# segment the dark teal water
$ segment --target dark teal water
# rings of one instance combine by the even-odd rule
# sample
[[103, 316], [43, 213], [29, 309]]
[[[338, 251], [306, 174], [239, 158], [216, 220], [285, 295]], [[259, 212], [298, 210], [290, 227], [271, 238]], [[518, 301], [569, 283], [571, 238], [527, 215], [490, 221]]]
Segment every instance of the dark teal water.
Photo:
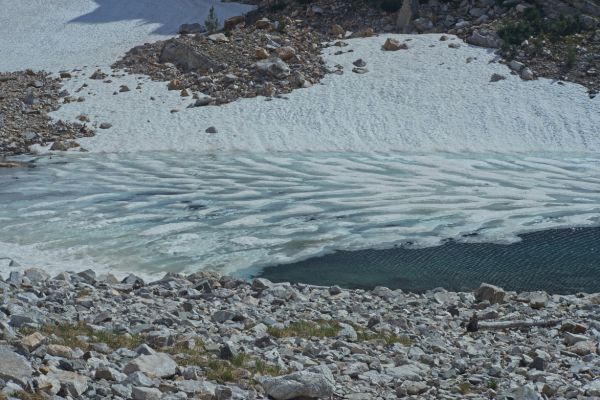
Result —
[[575, 228], [571, 229], [549, 230], [524, 234], [521, 241], [512, 244], [472, 243], [457, 243], [452, 241], [440, 246], [416, 249], [396, 248], [381, 250], [341, 251], [332, 254], [295, 263], [266, 268], [260, 276], [276, 281], [287, 281], [323, 285], [338, 285], [350, 288], [371, 288], [378, 285], [419, 292], [438, 287], [443, 287], [449, 290], [471, 290], [483, 282], [495, 284], [511, 291], [545, 290], [553, 293], [600, 292], [600, 228]]

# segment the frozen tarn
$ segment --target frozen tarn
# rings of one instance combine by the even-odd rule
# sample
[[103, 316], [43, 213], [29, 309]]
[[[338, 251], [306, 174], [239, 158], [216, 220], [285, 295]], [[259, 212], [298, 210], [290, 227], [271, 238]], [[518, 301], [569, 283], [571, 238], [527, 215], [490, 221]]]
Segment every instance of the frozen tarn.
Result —
[[[123, 83], [133, 89], [139, 80], [131, 75], [115, 79], [109, 84], [81, 76], [68, 81], [67, 88], [73, 91], [85, 83], [90, 86], [78, 94], [86, 97], [86, 102], [66, 104], [52, 116], [72, 122], [80, 114], [86, 114], [94, 124], [109, 122], [114, 126], [108, 130], [100, 130], [96, 136], [79, 141], [83, 147], [92, 152], [175, 151], [215, 152], [310, 151], [442, 151], [511, 152], [551, 151], [600, 152], [600, 98], [590, 99], [582, 86], [568, 83], [561, 85], [547, 79], [523, 81], [502, 64], [490, 50], [462, 44], [458, 49], [449, 48], [446, 42], [439, 42], [439, 35], [383, 35], [378, 37], [349, 40], [351, 53], [332, 55], [339, 47], [325, 48], [324, 56], [329, 64], [342, 64], [345, 72], [342, 76], [330, 75], [323, 80], [323, 84], [295, 91], [284, 100], [265, 101], [264, 97], [244, 99], [219, 107], [186, 108], [193, 100], [181, 97], [178, 91], [166, 91], [166, 83], [142, 81], [142, 89], [112, 95]], [[388, 36], [408, 41], [409, 49], [395, 52], [382, 51], [381, 47]], [[359, 58], [367, 62], [369, 73], [360, 75], [352, 73], [352, 62]], [[493, 73], [506, 75], [505, 81], [489, 82]], [[217, 127], [219, 134], [204, 133], [209, 126]]]
[[23, 0], [0, 0], [0, 71], [14, 71], [28, 68], [53, 72], [85, 67], [109, 66], [134, 46], [163, 39], [176, 34], [181, 23], [205, 22], [210, 6], [214, 6], [218, 17], [222, 21], [229, 17], [242, 14], [252, 10], [251, 6], [217, 0]]
[[195, 153], [167, 153], [113, 154], [78, 153], [57, 157], [42, 157], [36, 163], [38, 168], [0, 170], [0, 257], [10, 257], [23, 267], [42, 266], [58, 271], [75, 267], [146, 273], [214, 269], [233, 274], [249, 267], [292, 262], [335, 251], [390, 247], [410, 243], [414, 247], [437, 246], [449, 239], [465, 242], [511, 243], [518, 240], [517, 234], [556, 228], [600, 225], [600, 158], [596, 155], [543, 154], [506, 156], [491, 154], [415, 154], [291, 153], [231, 155], [203, 155]]

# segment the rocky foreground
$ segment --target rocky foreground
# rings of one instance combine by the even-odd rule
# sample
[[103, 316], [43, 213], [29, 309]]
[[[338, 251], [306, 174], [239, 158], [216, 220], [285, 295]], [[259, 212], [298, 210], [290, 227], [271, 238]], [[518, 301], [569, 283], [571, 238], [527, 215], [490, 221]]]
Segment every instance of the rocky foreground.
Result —
[[52, 279], [42, 270], [30, 269], [23, 273], [13, 272], [0, 286], [0, 398], [40, 399], [47, 398], [142, 399], [282, 399], [305, 398], [342, 399], [386, 399], [408, 397], [426, 399], [491, 398], [507, 399], [586, 398], [600, 396], [598, 344], [600, 337], [600, 294], [554, 295], [538, 292], [517, 294], [484, 284], [473, 293], [454, 293], [439, 289], [419, 295], [380, 287], [370, 291], [271, 282], [261, 278], [250, 282], [208, 273], [185, 275], [168, 273], [158, 281], [147, 283], [132, 274], [120, 282], [111, 275], [98, 276], [91, 270], [78, 273], [62, 273]]

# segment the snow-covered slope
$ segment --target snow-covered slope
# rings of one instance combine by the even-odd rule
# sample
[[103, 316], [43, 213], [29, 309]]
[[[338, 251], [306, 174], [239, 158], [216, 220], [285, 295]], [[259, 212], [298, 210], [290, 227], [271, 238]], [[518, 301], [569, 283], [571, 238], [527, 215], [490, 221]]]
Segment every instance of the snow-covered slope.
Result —
[[147, 42], [156, 41], [177, 33], [178, 28], [182, 23], [203, 22], [206, 18], [209, 8], [213, 5], [220, 20], [249, 11], [252, 7], [235, 3], [223, 3], [219, 0], [0, 0], [0, 71], [22, 70], [27, 68], [47, 70], [53, 72], [86, 66], [110, 65], [132, 47]]
[[[335, 56], [338, 47], [327, 49], [324, 55], [329, 63], [344, 65], [343, 76], [330, 75], [319, 85], [294, 92], [286, 98], [267, 102], [265, 98], [246, 99], [221, 107], [187, 108], [191, 100], [166, 90], [166, 84], [132, 76], [112, 78], [112, 83], [90, 80], [89, 76], [98, 66], [108, 71], [108, 66], [135, 44], [159, 39], [174, 33], [182, 22], [203, 21], [210, 6], [215, 4], [220, 20], [249, 10], [248, 6], [216, 0], [61, 0], [32, 0], [24, 1], [0, 0], [0, 70], [32, 68], [52, 71], [77, 68], [84, 70], [65, 85], [72, 94], [85, 83], [90, 86], [76, 95], [85, 97], [85, 102], [64, 105], [53, 117], [71, 121], [81, 114], [87, 115], [96, 126], [103, 122], [112, 123], [112, 129], [99, 130], [95, 137], [80, 141], [87, 150], [100, 152], [165, 150], [206, 152], [243, 151], [443, 151], [510, 152], [537, 151], [600, 151], [600, 99], [588, 99], [583, 87], [573, 84], [561, 84], [545, 79], [526, 82], [511, 74], [490, 50], [461, 44], [459, 49], [448, 48], [448, 42], [439, 42], [439, 35], [395, 35], [400, 41], [408, 40], [409, 50], [382, 52], [381, 47], [387, 36], [350, 40], [352, 53]], [[359, 58], [366, 60], [369, 73], [362, 75], [351, 73], [352, 62]], [[504, 74], [508, 79], [492, 83], [489, 79], [493, 73]], [[129, 85], [131, 92], [112, 94], [123, 84]], [[204, 129], [214, 125], [220, 133], [207, 135]], [[134, 89], [141, 80], [143, 89]]]
[[[165, 150], [209, 152], [238, 151], [441, 151], [510, 152], [541, 151], [600, 151], [600, 101], [589, 99], [582, 86], [571, 84], [560, 85], [550, 80], [523, 81], [504, 65], [496, 62], [496, 56], [488, 50], [463, 44], [457, 49], [452, 49], [436, 35], [394, 35], [401, 40], [408, 40], [409, 49], [395, 52], [382, 52], [381, 47], [387, 36], [352, 40], [348, 41], [353, 52], [334, 56], [339, 47], [327, 48], [325, 55], [328, 63], [344, 65], [344, 76], [330, 75], [319, 85], [293, 92], [285, 99], [267, 100], [263, 97], [242, 100], [220, 107], [185, 108], [194, 100], [180, 97], [177, 91], [166, 91], [166, 83], [144, 82], [141, 90], [134, 90], [139, 77], [127, 76], [109, 84], [80, 77], [67, 84], [73, 90], [86, 83], [90, 86], [79, 94], [87, 97], [85, 102], [65, 105], [53, 116], [71, 121], [81, 114], [87, 115], [93, 123], [109, 122], [114, 126], [80, 142], [87, 150], [104, 152]], [[359, 58], [367, 62], [368, 74], [359, 75], [352, 72], [352, 62]], [[133, 91], [113, 95], [121, 84], [127, 84]], [[492, 73], [504, 74], [508, 79], [490, 83]], [[214, 125], [220, 133], [208, 134], [204, 129]]]

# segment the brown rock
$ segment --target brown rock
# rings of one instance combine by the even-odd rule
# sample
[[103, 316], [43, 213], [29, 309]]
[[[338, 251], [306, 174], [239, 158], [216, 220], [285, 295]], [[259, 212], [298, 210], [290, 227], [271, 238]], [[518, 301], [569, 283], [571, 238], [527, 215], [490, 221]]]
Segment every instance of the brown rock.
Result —
[[406, 43], [401, 43], [397, 40], [396, 39], [388, 38], [384, 44], [383, 49], [387, 51], [396, 51], [402, 49], [408, 49], [408, 47]]
[[33, 351], [34, 350], [38, 347], [45, 341], [46, 337], [40, 333], [36, 332], [32, 334], [25, 337], [21, 340], [21, 342], [29, 351]]
[[269, 58], [269, 53], [266, 49], [262, 48], [256, 48], [255, 53], [255, 57], [256, 59], [261, 60]]
[[241, 15], [239, 16], [235, 16], [228, 19], [224, 21], [224, 30], [226, 31], [230, 31], [234, 29], [239, 25], [243, 23], [245, 23], [245, 16]]
[[580, 356], [583, 356], [596, 353], [596, 343], [592, 341], [582, 341], [578, 342], [572, 346], [568, 347], [568, 351], [569, 351], [576, 354]]
[[46, 352], [51, 355], [57, 357], [66, 358], [68, 359], [73, 358], [73, 350], [70, 348], [65, 346], [53, 344], [46, 346]]
[[345, 31], [341, 26], [337, 24], [333, 24], [331, 28], [330, 33], [334, 36], [339, 37], [343, 37], [345, 33]]
[[270, 20], [266, 18], [263, 18], [255, 22], [255, 24], [256, 28], [261, 29], [270, 29], [272, 26]]
[[169, 90], [183, 90], [184, 88], [183, 84], [180, 80], [176, 79], [174, 79], [169, 82], [168, 87]]
[[374, 29], [369, 27], [361, 32], [360, 35], [362, 37], [371, 37], [375, 35]]
[[279, 57], [280, 58], [285, 61], [288, 61], [295, 57], [296, 53], [295, 49], [291, 47], [287, 46], [286, 46], [276, 49], [276, 52]]

